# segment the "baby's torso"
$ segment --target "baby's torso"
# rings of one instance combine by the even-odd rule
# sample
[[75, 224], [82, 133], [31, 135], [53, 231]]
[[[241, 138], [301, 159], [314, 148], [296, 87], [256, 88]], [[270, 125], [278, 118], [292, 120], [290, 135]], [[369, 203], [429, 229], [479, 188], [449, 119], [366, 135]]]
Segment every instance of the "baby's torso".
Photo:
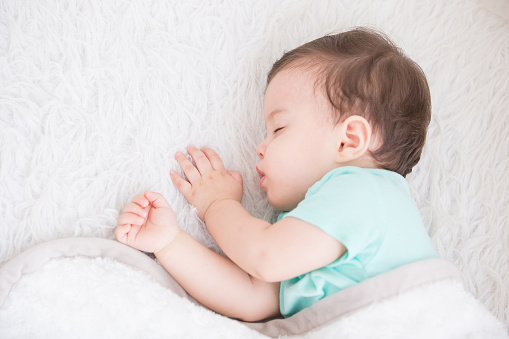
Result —
[[[406, 180], [394, 172], [376, 169], [365, 169], [354, 167], [344, 167], [333, 170], [309, 189], [305, 199], [293, 210], [280, 216], [298, 218], [317, 226], [341, 242], [347, 249], [347, 253], [331, 264], [322, 268], [282, 282], [280, 293], [280, 308], [283, 316], [288, 317], [328, 296], [364, 280], [406, 264], [438, 256], [424, 227], [417, 208], [411, 198]], [[314, 209], [307, 209], [308, 203]], [[322, 207], [317, 211], [317, 205]]]

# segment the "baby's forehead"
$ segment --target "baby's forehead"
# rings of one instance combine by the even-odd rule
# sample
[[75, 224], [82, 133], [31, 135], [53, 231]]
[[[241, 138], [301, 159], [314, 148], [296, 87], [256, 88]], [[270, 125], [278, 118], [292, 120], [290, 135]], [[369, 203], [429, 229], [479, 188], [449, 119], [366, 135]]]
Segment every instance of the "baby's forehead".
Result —
[[273, 87], [277, 87], [278, 91], [281, 87], [286, 88], [292, 91], [292, 93], [297, 93], [301, 96], [319, 97], [325, 94], [324, 89], [323, 72], [322, 68], [317, 65], [309, 65], [303, 66], [294, 67], [290, 66], [281, 70], [281, 71], [274, 75], [266, 89], [264, 102], [266, 101], [269, 90]]
[[330, 120], [333, 114], [330, 104], [322, 90], [316, 86], [316, 81], [315, 77], [306, 72], [301, 70], [292, 69], [286, 70], [274, 76], [268, 86], [265, 94], [263, 111], [265, 123], [267, 126], [282, 118], [286, 118], [296, 112], [304, 109], [317, 118], [322, 119]]
[[290, 65], [282, 69], [276, 74], [273, 77], [269, 85], [276, 79], [278, 78], [282, 81], [291, 82], [295, 82], [295, 80], [310, 82], [316, 82], [319, 73], [321, 68], [316, 65], [303, 65], [298, 64], [294, 65]]

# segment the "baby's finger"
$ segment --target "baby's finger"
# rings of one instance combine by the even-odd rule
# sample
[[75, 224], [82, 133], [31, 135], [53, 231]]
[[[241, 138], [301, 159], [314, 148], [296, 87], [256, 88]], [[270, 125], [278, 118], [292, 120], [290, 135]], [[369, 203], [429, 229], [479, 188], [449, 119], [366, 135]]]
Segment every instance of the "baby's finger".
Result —
[[155, 208], [170, 208], [171, 210], [171, 207], [167, 201], [161, 193], [153, 192], [147, 190], [147, 191], [144, 192], [145, 196], [149, 201], [151, 205]]
[[128, 243], [127, 242], [128, 234], [129, 233], [131, 229], [131, 225], [123, 225], [125, 226], [120, 226], [116, 228], [115, 233], [116, 240], [124, 244]]
[[129, 225], [127, 224], [136, 225], [142, 225], [144, 224], [146, 219], [139, 216], [135, 214], [129, 213], [124, 213], [119, 216], [118, 221], [117, 221], [120, 226]]
[[192, 188], [191, 184], [182, 178], [177, 172], [171, 170], [170, 174], [172, 181], [177, 188], [184, 196], [188, 202], [191, 192]]
[[128, 204], [123, 208], [122, 212], [125, 213], [130, 213], [135, 214], [141, 217], [146, 217], [147, 215], [147, 211], [139, 205], [138, 204], [133, 202], [133, 203]]
[[132, 226], [128, 234], [127, 233], [127, 238], [126, 240], [128, 245], [131, 246], [134, 244], [142, 226], [140, 225], [132, 225]]
[[210, 163], [215, 170], [220, 170], [224, 169], [224, 165], [221, 159], [215, 151], [209, 148], [203, 148], [202, 150], [210, 162]]
[[145, 208], [148, 206], [149, 206], [149, 202], [145, 197], [143, 194], [137, 194], [133, 199], [133, 203], [135, 203], [140, 206], [140, 207]]
[[237, 181], [240, 182], [241, 185], [243, 181], [242, 175], [240, 173], [231, 171], [227, 171], [229, 175]]
[[187, 149], [188, 153], [191, 155], [197, 166], [198, 171], [203, 175], [209, 172], [213, 169], [209, 159], [208, 158], [204, 153], [195, 147], [190, 145]]
[[183, 171], [188, 180], [192, 183], [200, 179], [201, 177], [200, 173], [198, 170], [185, 155], [181, 152], [177, 152], [175, 156], [175, 157]]

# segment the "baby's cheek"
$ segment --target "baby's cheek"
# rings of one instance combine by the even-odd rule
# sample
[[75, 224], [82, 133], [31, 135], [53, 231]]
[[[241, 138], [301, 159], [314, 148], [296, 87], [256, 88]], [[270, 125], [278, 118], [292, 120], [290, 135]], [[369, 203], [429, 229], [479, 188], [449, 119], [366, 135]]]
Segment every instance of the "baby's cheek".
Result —
[[274, 193], [273, 194], [271, 190], [268, 190], [267, 193], [267, 198], [271, 206], [279, 210], [280, 208], [279, 200], [277, 198]]

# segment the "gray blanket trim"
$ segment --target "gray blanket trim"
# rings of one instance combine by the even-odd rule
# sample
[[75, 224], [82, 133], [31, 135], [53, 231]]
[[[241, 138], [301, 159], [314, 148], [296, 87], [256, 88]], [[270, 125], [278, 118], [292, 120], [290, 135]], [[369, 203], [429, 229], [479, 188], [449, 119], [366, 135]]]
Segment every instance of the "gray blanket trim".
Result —
[[391, 271], [366, 280], [319, 301], [312, 306], [286, 319], [277, 319], [262, 323], [256, 323], [246, 324], [251, 328], [270, 337], [277, 337], [281, 335], [293, 336], [302, 335], [312, 330], [316, 330], [337, 321], [342, 317], [346, 316], [372, 304], [395, 297], [405, 292], [424, 285], [445, 280], [453, 280], [461, 282], [460, 272], [453, 264], [443, 259], [428, 259], [399, 267]]
[[181, 286], [154, 260], [147, 255], [113, 240], [98, 238], [66, 238], [43, 243], [33, 247], [20, 254], [4, 264], [0, 269], [0, 308], [1, 308], [11, 289], [24, 274], [29, 274], [36, 271], [53, 259], [69, 258], [78, 256], [91, 258], [102, 257], [108, 257], [132, 267], [138, 270], [149, 273], [158, 283], [174, 292], [179, 296], [188, 298], [187, 294]]
[[[423, 285], [444, 280], [452, 280], [461, 281], [460, 273], [454, 265], [444, 259], [428, 259], [400, 267], [394, 270], [369, 279], [317, 302], [317, 303], [287, 319], [275, 319], [264, 322], [243, 324], [269, 337], [301, 335], [328, 325], [371, 304], [382, 301]], [[145, 254], [112, 240], [97, 238], [69, 238], [47, 242], [34, 247], [20, 254], [0, 267], [0, 307], [1, 309], [12, 288], [25, 274], [29, 274], [36, 271], [53, 259], [77, 257], [108, 257], [151, 275], [155, 281], [182, 297], [197, 303], [158, 263]]]

